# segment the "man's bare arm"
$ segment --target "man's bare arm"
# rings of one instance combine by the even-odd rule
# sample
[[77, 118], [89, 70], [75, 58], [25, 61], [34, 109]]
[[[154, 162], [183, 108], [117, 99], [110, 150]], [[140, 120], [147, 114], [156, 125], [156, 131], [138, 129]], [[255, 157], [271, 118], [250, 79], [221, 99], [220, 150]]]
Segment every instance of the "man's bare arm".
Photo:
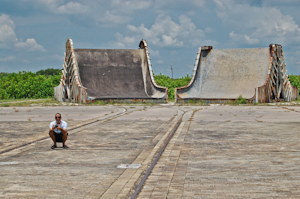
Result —
[[55, 125], [53, 125], [51, 129], [50, 127], [50, 131], [53, 131], [55, 129]]

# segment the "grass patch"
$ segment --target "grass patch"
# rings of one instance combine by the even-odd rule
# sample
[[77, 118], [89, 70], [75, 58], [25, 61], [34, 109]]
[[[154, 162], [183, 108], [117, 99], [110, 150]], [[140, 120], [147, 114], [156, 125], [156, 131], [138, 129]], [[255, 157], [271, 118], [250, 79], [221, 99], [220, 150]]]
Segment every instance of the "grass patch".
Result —
[[247, 104], [247, 102], [246, 98], [243, 98], [242, 95], [239, 95], [236, 101], [236, 104]]
[[99, 100], [95, 101], [92, 103], [86, 105], [105, 105], [107, 104], [103, 101]]
[[188, 103], [191, 104], [195, 104], [198, 103], [194, 100], [188, 100]]
[[141, 105], [150, 106], [154, 106], [156, 104], [157, 105], [161, 103], [146, 102], [143, 102], [139, 101], [135, 103], [130, 103], [133, 105]]
[[[243, 98], [242, 95], [239, 95], [237, 99], [233, 101], [232, 100], [228, 101], [228, 103], [226, 104], [232, 105], [247, 104], [248, 104], [248, 100], [247, 102], [246, 98]], [[254, 105], [253, 103], [252, 105]]]
[[0, 100], [0, 107], [26, 107], [34, 105], [45, 106], [50, 106], [56, 104], [61, 104], [61, 103], [57, 101], [53, 98], [47, 98], [43, 99], [21, 99], [15, 100], [17, 99], [5, 100]]
[[185, 105], [197, 105], [204, 106], [208, 106], [210, 105], [201, 99], [199, 100], [193, 100], [191, 99], [186, 102], [182, 102], [176, 103], [180, 106]]
[[24, 101], [37, 100], [35, 99], [31, 99], [25, 98], [17, 99], [11, 98], [13, 99], [2, 99], [1, 98], [0, 103], [10, 102], [8, 103], [20, 101]]

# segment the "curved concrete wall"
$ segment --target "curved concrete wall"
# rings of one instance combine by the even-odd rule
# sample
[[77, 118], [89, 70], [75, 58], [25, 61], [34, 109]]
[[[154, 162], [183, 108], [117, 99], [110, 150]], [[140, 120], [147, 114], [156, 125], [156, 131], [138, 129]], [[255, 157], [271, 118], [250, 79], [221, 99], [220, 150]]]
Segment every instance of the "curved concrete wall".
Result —
[[[257, 96], [258, 88], [264, 85], [268, 79], [273, 79], [272, 85], [269, 85], [268, 92], [263, 95], [270, 95], [268, 101], [272, 101], [270, 99], [279, 100], [281, 91], [277, 86], [288, 80], [286, 76], [280, 78], [279, 71], [283, 71], [285, 66], [282, 62], [282, 54], [280, 45], [276, 45], [281, 50], [277, 52], [277, 47], [274, 52], [276, 55], [270, 55], [272, 47], [268, 48], [231, 49], [212, 49], [212, 47], [203, 47], [199, 50], [200, 54], [197, 59], [196, 65], [193, 77], [189, 85], [175, 89], [175, 97], [176, 101], [195, 100], [202, 100], [210, 102], [217, 101], [224, 101], [224, 102], [237, 99], [240, 94], [249, 101], [263, 101], [255, 96]], [[266, 96], [262, 96], [265, 102]], [[270, 74], [272, 77], [269, 78]]]
[[157, 86], [150, 74], [152, 72], [149, 58], [149, 54], [147, 50], [147, 43], [143, 39], [140, 44], [141, 49], [73, 49], [71, 40], [67, 42], [66, 51], [66, 55], [63, 74], [60, 86], [54, 90], [57, 100], [63, 101], [86, 102], [97, 100], [130, 100], [134, 101], [139, 100], [148, 100], [152, 102], [162, 102], [167, 101], [167, 88]]

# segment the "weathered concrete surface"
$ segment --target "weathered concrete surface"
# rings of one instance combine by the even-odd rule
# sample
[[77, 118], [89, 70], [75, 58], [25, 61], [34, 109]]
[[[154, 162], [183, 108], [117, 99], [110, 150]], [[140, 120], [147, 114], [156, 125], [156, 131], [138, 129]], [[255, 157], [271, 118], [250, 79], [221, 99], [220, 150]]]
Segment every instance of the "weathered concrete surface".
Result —
[[[156, 109], [158, 116], [147, 121], [143, 120], [149, 109], [151, 113], [151, 107], [138, 106], [136, 107], [125, 107], [129, 112], [123, 116], [124, 120], [136, 112], [142, 112], [144, 115], [135, 116], [135, 120], [121, 121], [108, 120], [105, 122], [100, 122], [71, 131], [69, 131], [69, 138], [67, 142], [70, 148], [64, 151], [59, 144], [57, 150], [51, 150], [52, 141], [49, 139], [32, 143], [32, 144], [0, 155], [0, 197], [7, 198], [98, 198], [102, 196], [102, 198], [124, 198], [126, 196], [147, 167], [169, 133], [169, 129], [175, 124], [177, 111], [168, 109], [164, 107], [160, 109], [163, 114], [160, 117], [160, 112]], [[30, 133], [35, 134], [32, 130], [37, 130], [37, 126], [47, 130], [51, 117], [48, 122], [19, 122], [15, 121], [15, 125], [4, 122], [1, 123], [1, 134], [5, 134], [6, 141], [14, 141], [18, 135], [21, 135], [18, 141], [29, 139]], [[142, 167], [138, 169], [117, 169], [118, 164], [132, 164], [142, 164]], [[77, 107], [77, 115], [87, 107]], [[15, 113], [26, 118], [26, 113], [20, 111]], [[96, 107], [104, 109], [107, 107]], [[72, 110], [74, 115], [76, 110]], [[70, 129], [74, 126], [70, 124]]]
[[255, 88], [261, 86], [265, 83], [268, 73], [270, 59], [269, 48], [251, 48], [247, 49], [213, 49], [209, 51], [202, 52], [202, 56], [197, 69], [195, 79], [192, 85], [182, 94], [179, 93], [180, 98], [194, 98], [217, 99], [235, 99], [240, 95], [246, 98], [252, 98], [255, 94]]
[[204, 106], [194, 117], [196, 121], [209, 121], [232, 122], [267, 122], [282, 123], [286, 123], [295, 122], [296, 123], [300, 121], [300, 106], [223, 106], [215, 105], [213, 106]]
[[62, 119], [68, 122], [77, 121], [81, 121], [103, 116], [116, 112], [124, 110], [122, 107], [110, 106], [59, 106], [53, 107], [37, 106], [35, 107], [0, 107], [0, 121], [54, 121], [55, 113], [62, 113]]
[[130, 98], [136, 99], [150, 98], [155, 93], [155, 89], [149, 80], [144, 83], [143, 76], [146, 76], [146, 71], [142, 71], [147, 69], [147, 65], [143, 49], [128, 50], [96, 49], [74, 49], [75, 54], [79, 69], [80, 78], [83, 86], [87, 88], [87, 93], [89, 97], [93, 97], [97, 99], [107, 99]]
[[176, 109], [172, 109], [164, 107], [150, 107], [144, 106], [146, 107], [131, 106], [133, 107], [129, 107], [128, 111], [132, 111], [136, 109], [138, 109], [137, 111], [130, 113], [130, 117], [129, 117], [126, 115], [116, 118], [115, 121], [137, 121], [135, 120], [144, 121], [142, 120], [149, 121], [169, 121], [170, 119], [170, 115], [176, 115], [178, 111]]
[[[137, 179], [142, 175], [166, 137], [172, 126], [177, 120], [177, 109], [181, 109], [187, 112], [182, 123], [146, 182], [144, 187], [138, 198], [269, 198], [300, 198], [300, 177], [299, 172], [300, 150], [299, 135], [300, 119], [300, 106], [216, 106], [170, 106], [166, 107], [134, 106], [126, 106], [127, 113], [119, 117], [90, 125], [71, 131], [67, 143], [70, 147], [67, 151], [59, 147], [56, 151], [50, 149], [51, 143], [50, 139], [37, 142], [0, 155], [0, 198], [126, 198]], [[13, 126], [6, 122], [1, 123], [0, 136], [5, 132], [6, 141], [10, 142], [20, 135], [19, 140], [23, 140], [34, 134], [31, 130], [41, 128], [53, 119], [39, 122], [29, 121], [18, 122], [17, 119], [24, 117], [26, 120], [26, 111], [13, 112], [18, 116]], [[118, 164], [142, 164], [140, 169], [117, 169]], [[86, 107], [78, 106], [71, 114], [80, 114]], [[75, 121], [70, 127], [77, 125], [79, 121]], [[97, 107], [99, 112], [106, 107]], [[49, 111], [55, 107], [47, 107]]]
[[62, 113], [62, 120], [66, 121], [70, 128], [75, 127], [84, 123], [90, 121], [94, 119], [102, 119], [108, 116], [118, 114], [124, 111], [127, 107], [121, 108], [122, 107], [106, 106], [105, 107], [99, 106], [93, 106], [95, 107], [87, 106], [82, 107], [78, 106], [70, 107], [64, 107], [61, 106], [57, 107], [4, 107], [0, 108], [0, 152], [5, 148], [9, 147], [13, 148], [19, 146], [28, 142], [33, 142], [36, 140], [48, 137], [48, 133], [49, 127], [50, 122], [55, 120], [54, 117], [56, 113]]
[[216, 107], [205, 107], [194, 115], [192, 121], [186, 120], [182, 123], [145, 184], [138, 198], [170, 198], [175, 199], [184, 198], [188, 199], [201, 198], [300, 198], [300, 176], [298, 172], [300, 168], [300, 146], [299, 121], [300, 111], [299, 107], [286, 108], [282, 107], [234, 107], [218, 106]]
[[140, 101], [161, 102], [166, 102], [168, 97], [167, 92], [167, 88], [159, 86], [155, 83], [148, 50], [147, 43], [144, 39], [140, 43], [140, 49], [74, 49], [72, 40], [68, 38], [66, 45], [66, 54], [63, 73], [60, 85], [54, 88], [54, 96], [56, 100], [63, 101], [85, 103], [95, 100], [114, 100], [130, 102]]
[[175, 89], [175, 96], [176, 102], [180, 101], [197, 100], [202, 100], [208, 103], [214, 102], [221, 103], [236, 100], [241, 95], [249, 102], [255, 102], [266, 103], [285, 100], [286, 101], [291, 101], [299, 98], [299, 92], [297, 87], [292, 86], [289, 80], [285, 66], [285, 59], [283, 55], [282, 46], [277, 44], [272, 44], [267, 48], [230, 49], [214, 49], [210, 46], [202, 46], [197, 54], [196, 62], [193, 76], [191, 81], [187, 86], [181, 87]]

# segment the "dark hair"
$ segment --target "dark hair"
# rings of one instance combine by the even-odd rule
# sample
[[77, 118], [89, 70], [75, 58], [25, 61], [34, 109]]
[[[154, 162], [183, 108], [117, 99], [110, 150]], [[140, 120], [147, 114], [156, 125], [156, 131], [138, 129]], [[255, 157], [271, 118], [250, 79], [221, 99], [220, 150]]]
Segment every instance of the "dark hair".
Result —
[[61, 118], [61, 114], [60, 113], [56, 113], [55, 116], [55, 118], [57, 114], [59, 114]]

